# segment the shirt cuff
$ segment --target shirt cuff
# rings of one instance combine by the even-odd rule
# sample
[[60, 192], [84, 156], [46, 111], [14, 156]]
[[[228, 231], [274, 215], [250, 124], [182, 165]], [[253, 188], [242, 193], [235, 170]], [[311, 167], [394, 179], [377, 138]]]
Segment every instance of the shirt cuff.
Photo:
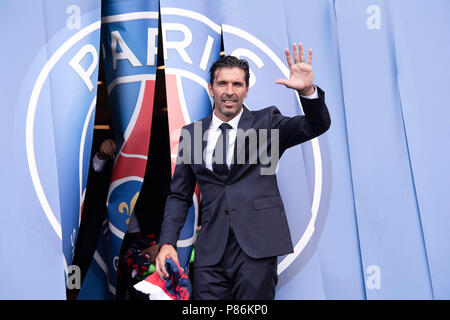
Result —
[[317, 87], [314, 84], [313, 86], [315, 90], [313, 94], [308, 96], [306, 96], [299, 94], [301, 97], [308, 99], [315, 99], [319, 98]]
[[98, 158], [98, 153], [96, 153], [93, 158], [92, 163], [93, 168], [95, 172], [100, 172], [102, 171], [104, 166], [106, 162], [106, 159], [103, 160]]

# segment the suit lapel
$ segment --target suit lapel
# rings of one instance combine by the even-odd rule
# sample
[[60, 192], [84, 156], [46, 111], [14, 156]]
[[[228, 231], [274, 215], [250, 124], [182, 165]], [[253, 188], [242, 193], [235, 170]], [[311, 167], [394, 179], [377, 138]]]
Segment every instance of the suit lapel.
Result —
[[[242, 167], [245, 164], [238, 164], [237, 161], [238, 158], [237, 155], [242, 154], [246, 154], [247, 152], [245, 143], [238, 143], [238, 136], [236, 136], [236, 141], [234, 146], [233, 163], [230, 169], [229, 179], [230, 178], [231, 179], [238, 169]], [[251, 128], [252, 122], [252, 114], [244, 104], [243, 109], [243, 113], [239, 121], [237, 134], [239, 133], [239, 129], [245, 132], [249, 129]]]
[[203, 135], [208, 131], [212, 121], [212, 112], [211, 114], [202, 120], [202, 165], [206, 166], [205, 165], [205, 160], [203, 157], [204, 153], [205, 155], [205, 151], [207, 144], [207, 137]]

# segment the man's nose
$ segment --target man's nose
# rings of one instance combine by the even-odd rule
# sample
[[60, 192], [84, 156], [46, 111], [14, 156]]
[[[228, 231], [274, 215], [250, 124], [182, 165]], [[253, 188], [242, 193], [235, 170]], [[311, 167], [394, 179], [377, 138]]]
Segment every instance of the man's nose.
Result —
[[225, 89], [225, 93], [228, 95], [232, 95], [234, 92], [233, 93], [233, 88], [232, 84], [228, 84], [230, 85], [227, 85]]

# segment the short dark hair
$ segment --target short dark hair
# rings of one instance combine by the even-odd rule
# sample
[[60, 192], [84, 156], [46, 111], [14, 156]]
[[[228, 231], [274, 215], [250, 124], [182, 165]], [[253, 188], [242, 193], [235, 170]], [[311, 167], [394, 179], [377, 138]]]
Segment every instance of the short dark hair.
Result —
[[229, 56], [224, 56], [220, 59], [215, 62], [214, 62], [209, 71], [210, 73], [210, 82], [211, 86], [213, 85], [215, 74], [216, 69], [227, 68], [237, 67], [241, 69], [245, 72], [245, 82], [247, 87], [249, 87], [249, 79], [250, 77], [249, 66], [248, 62], [244, 59], [240, 59], [234, 56], [228, 55]]

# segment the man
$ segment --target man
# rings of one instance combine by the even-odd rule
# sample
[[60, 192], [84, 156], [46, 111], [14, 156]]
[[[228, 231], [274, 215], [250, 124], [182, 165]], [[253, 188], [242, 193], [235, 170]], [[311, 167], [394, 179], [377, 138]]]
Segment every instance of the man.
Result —
[[[275, 81], [299, 92], [305, 115], [290, 118], [281, 115], [277, 108], [271, 107], [257, 111], [250, 111], [242, 104], [249, 91], [249, 70], [247, 61], [228, 56], [214, 63], [210, 70], [209, 95], [214, 98], [214, 110], [212, 115], [183, 127], [180, 144], [183, 154], [179, 156], [171, 184], [171, 191], [167, 199], [160, 240], [160, 251], [156, 259], [156, 269], [160, 276], [168, 277], [164, 265], [165, 259], [170, 258], [177, 261], [176, 243], [191, 203], [196, 182], [202, 194], [202, 228], [197, 236], [193, 273], [193, 299], [274, 299], [277, 278], [277, 256], [294, 252], [283, 204], [278, 188], [275, 174], [266, 174], [267, 164], [259, 158], [255, 161], [250, 161], [254, 152], [260, 155], [270, 151], [272, 158], [279, 156], [288, 148], [313, 138], [325, 132], [330, 126], [329, 114], [324, 101], [324, 92], [313, 85], [312, 54], [311, 48], [306, 63], [301, 42], [298, 47], [293, 43], [293, 60], [288, 48], [285, 52], [290, 71], [290, 78]], [[248, 139], [240, 139], [239, 132], [270, 132], [265, 140], [258, 133], [256, 146], [252, 149]], [[199, 125], [206, 139], [201, 142], [204, 158], [201, 164], [195, 162], [199, 136], [194, 134]]]

